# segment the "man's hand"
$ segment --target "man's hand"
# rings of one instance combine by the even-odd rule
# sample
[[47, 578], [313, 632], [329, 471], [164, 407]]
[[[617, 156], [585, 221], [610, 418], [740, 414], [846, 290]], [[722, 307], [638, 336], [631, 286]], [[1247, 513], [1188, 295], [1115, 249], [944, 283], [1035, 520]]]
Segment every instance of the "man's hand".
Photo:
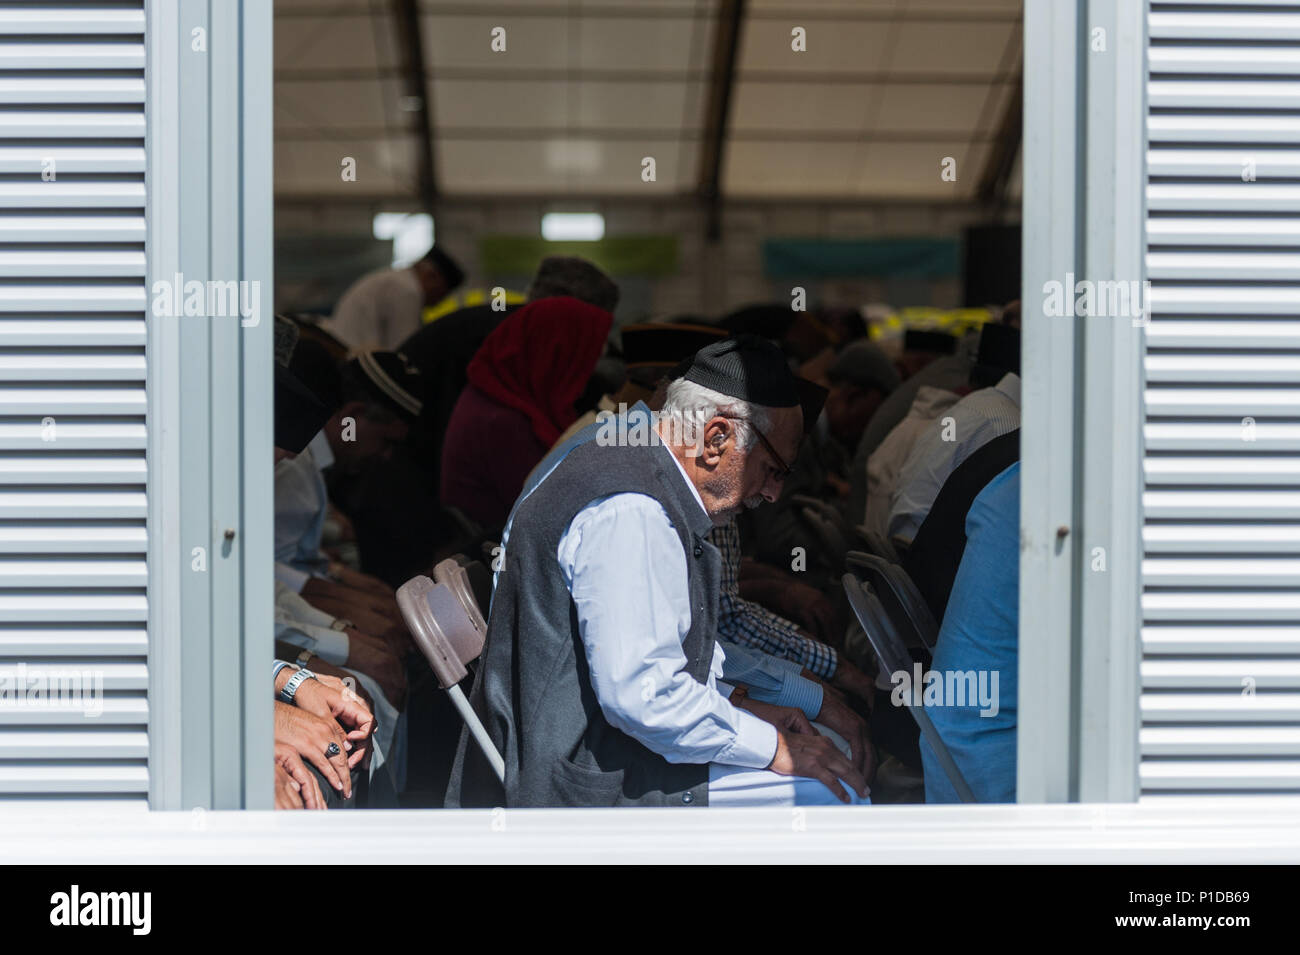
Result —
[[318, 678], [305, 680], [295, 693], [294, 701], [297, 706], [319, 717], [333, 719], [347, 731], [347, 739], [354, 745], [347, 761], [350, 769], [362, 764], [368, 758], [371, 748], [371, 739], [375, 726], [374, 716], [355, 693], [337, 677], [322, 674], [318, 674]]
[[310, 656], [305, 663], [306, 668], [317, 674], [318, 678], [327, 678], [326, 682], [332, 681], [355, 694], [368, 711], [373, 713], [375, 709], [374, 702], [367, 690], [354, 673], [329, 663], [317, 656]]
[[841, 802], [849, 803], [850, 799], [840, 783], [841, 779], [864, 799], [868, 793], [866, 781], [828, 738], [819, 735], [791, 734], [778, 730], [777, 752], [767, 769], [782, 775], [816, 778], [824, 783]]
[[869, 729], [866, 722], [833, 693], [824, 692], [822, 706], [815, 720], [843, 737], [850, 744], [853, 766], [868, 783], [873, 779], [876, 767], [876, 755], [870, 739]]
[[[400, 612], [396, 611], [396, 605], [390, 596], [387, 603], [370, 594], [350, 588], [325, 578], [310, 577], [299, 593], [310, 605], [333, 616], [347, 619], [366, 632], [379, 633], [401, 624]], [[390, 613], [389, 603], [393, 608]]]
[[394, 590], [380, 579], [353, 569], [338, 561], [331, 561], [329, 565], [329, 573], [340, 583], [347, 587], [367, 593], [376, 598], [394, 601]]
[[378, 682], [385, 696], [394, 707], [400, 710], [404, 704], [406, 688], [406, 679], [404, 666], [400, 658], [394, 654], [388, 646], [381, 641], [354, 629], [345, 631], [349, 637], [349, 653], [344, 665], [361, 672]]
[[832, 685], [857, 698], [869, 707], [873, 706], [876, 690], [875, 682], [842, 654], [838, 656], [838, 663], [831, 681]]
[[736, 706], [749, 712], [774, 726], [780, 731], [795, 734], [804, 734], [819, 735], [802, 711], [796, 708], [764, 703], [745, 695], [733, 701]]
[[848, 481], [835, 474], [828, 473], [825, 477], [825, 483], [838, 498], [847, 498], [851, 492], [851, 487]]
[[[285, 743], [297, 754], [317, 768], [330, 784], [348, 799], [352, 794], [350, 774], [346, 755], [352, 748], [352, 744], [346, 739], [342, 729], [333, 719], [322, 718], [291, 705], [275, 701], [274, 739], [278, 743]], [[337, 745], [338, 755], [328, 757], [326, 753], [331, 743]]]
[[277, 763], [274, 768], [274, 805], [276, 810], [289, 809], [302, 809], [304, 804], [300, 794], [300, 784], [294, 780], [282, 766]]
[[[316, 777], [308, 770], [295, 750], [288, 744], [276, 740], [275, 746], [276, 792], [277, 808], [300, 808], [315, 809], [326, 809], [327, 807]], [[286, 777], [297, 804], [280, 805], [283, 786], [281, 776]]]

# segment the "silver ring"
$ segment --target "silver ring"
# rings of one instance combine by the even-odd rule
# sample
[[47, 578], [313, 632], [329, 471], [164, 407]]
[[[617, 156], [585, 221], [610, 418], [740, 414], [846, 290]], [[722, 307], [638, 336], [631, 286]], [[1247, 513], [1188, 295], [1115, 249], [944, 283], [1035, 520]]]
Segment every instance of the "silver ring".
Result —
[[327, 757], [334, 757], [340, 755], [341, 751], [337, 743], [332, 741], [331, 740], [325, 752]]

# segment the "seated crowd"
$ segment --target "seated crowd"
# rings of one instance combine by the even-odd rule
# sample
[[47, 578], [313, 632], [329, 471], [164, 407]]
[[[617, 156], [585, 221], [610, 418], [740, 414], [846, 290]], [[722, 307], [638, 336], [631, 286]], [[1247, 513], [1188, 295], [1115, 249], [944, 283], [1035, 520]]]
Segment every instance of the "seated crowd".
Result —
[[[474, 305], [423, 324], [420, 313], [460, 285], [464, 274], [437, 248], [413, 267], [366, 275], [343, 296], [331, 320], [276, 317], [275, 494], [275, 796], [277, 808], [567, 806], [799, 806], [916, 801], [1014, 800], [1018, 597], [1020, 347], [1016, 302], [964, 335], [910, 330], [893, 348], [872, 339], [857, 313], [753, 306], [712, 321], [695, 316], [616, 328], [617, 285], [589, 261], [559, 257], [543, 260], [522, 305]], [[992, 701], [982, 692], [924, 701], [940, 741], [920, 735], [875, 650], [873, 625], [856, 618], [840, 581], [861, 551], [887, 562], [934, 618], [937, 641], [908, 639], [908, 653], [941, 687], [991, 673]], [[395, 590], [449, 557], [482, 573], [486, 642], [462, 685], [481, 734], [462, 721], [409, 631]]]

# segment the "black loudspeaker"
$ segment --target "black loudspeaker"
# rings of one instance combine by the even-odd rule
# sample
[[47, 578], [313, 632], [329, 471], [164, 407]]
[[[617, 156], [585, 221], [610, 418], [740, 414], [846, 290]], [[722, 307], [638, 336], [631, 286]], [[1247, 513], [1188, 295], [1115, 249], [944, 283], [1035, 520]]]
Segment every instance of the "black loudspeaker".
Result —
[[1021, 297], [1021, 225], [978, 225], [966, 228], [964, 234], [964, 306], [971, 307], [1003, 304]]

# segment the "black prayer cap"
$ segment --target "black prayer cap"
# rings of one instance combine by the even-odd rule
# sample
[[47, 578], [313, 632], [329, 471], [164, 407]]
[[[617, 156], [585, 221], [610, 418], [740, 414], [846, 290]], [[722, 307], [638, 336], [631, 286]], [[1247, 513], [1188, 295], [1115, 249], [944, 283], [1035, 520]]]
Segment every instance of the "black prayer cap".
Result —
[[958, 341], [954, 335], [941, 331], [909, 329], [905, 331], [903, 348], [905, 352], [917, 351], [942, 354], [947, 355], [955, 353]]
[[[374, 399], [408, 422], [419, 418], [423, 405], [419, 395], [423, 394], [424, 383], [419, 369], [402, 352], [380, 351], [362, 351], [344, 367], [344, 379], [359, 383]], [[344, 385], [345, 400], [349, 389]]]
[[449, 292], [455, 290], [464, 282], [465, 276], [462, 268], [450, 256], [435, 245], [423, 257], [424, 261], [431, 262], [445, 281]]
[[298, 340], [288, 367], [290, 371], [304, 384], [329, 408], [336, 410], [344, 403], [342, 379], [339, 362], [328, 346], [316, 338], [304, 336]]
[[772, 303], [750, 305], [736, 310], [723, 317], [718, 324], [733, 334], [755, 334], [767, 339], [778, 340], [784, 337], [796, 320], [797, 315], [788, 304]]
[[704, 347], [697, 352], [684, 378], [722, 394], [765, 407], [786, 407], [803, 406], [796, 380], [780, 348], [766, 339], [745, 333]]
[[720, 328], [698, 325], [659, 323], [643, 323], [623, 326], [620, 330], [622, 341], [624, 359], [629, 367], [652, 366], [671, 366], [683, 359], [692, 357], [700, 349], [725, 337], [725, 332]]
[[329, 408], [287, 368], [277, 362], [274, 367], [275, 374], [274, 415], [274, 442], [277, 447], [296, 454], [301, 452], [321, 429], [334, 410]]

